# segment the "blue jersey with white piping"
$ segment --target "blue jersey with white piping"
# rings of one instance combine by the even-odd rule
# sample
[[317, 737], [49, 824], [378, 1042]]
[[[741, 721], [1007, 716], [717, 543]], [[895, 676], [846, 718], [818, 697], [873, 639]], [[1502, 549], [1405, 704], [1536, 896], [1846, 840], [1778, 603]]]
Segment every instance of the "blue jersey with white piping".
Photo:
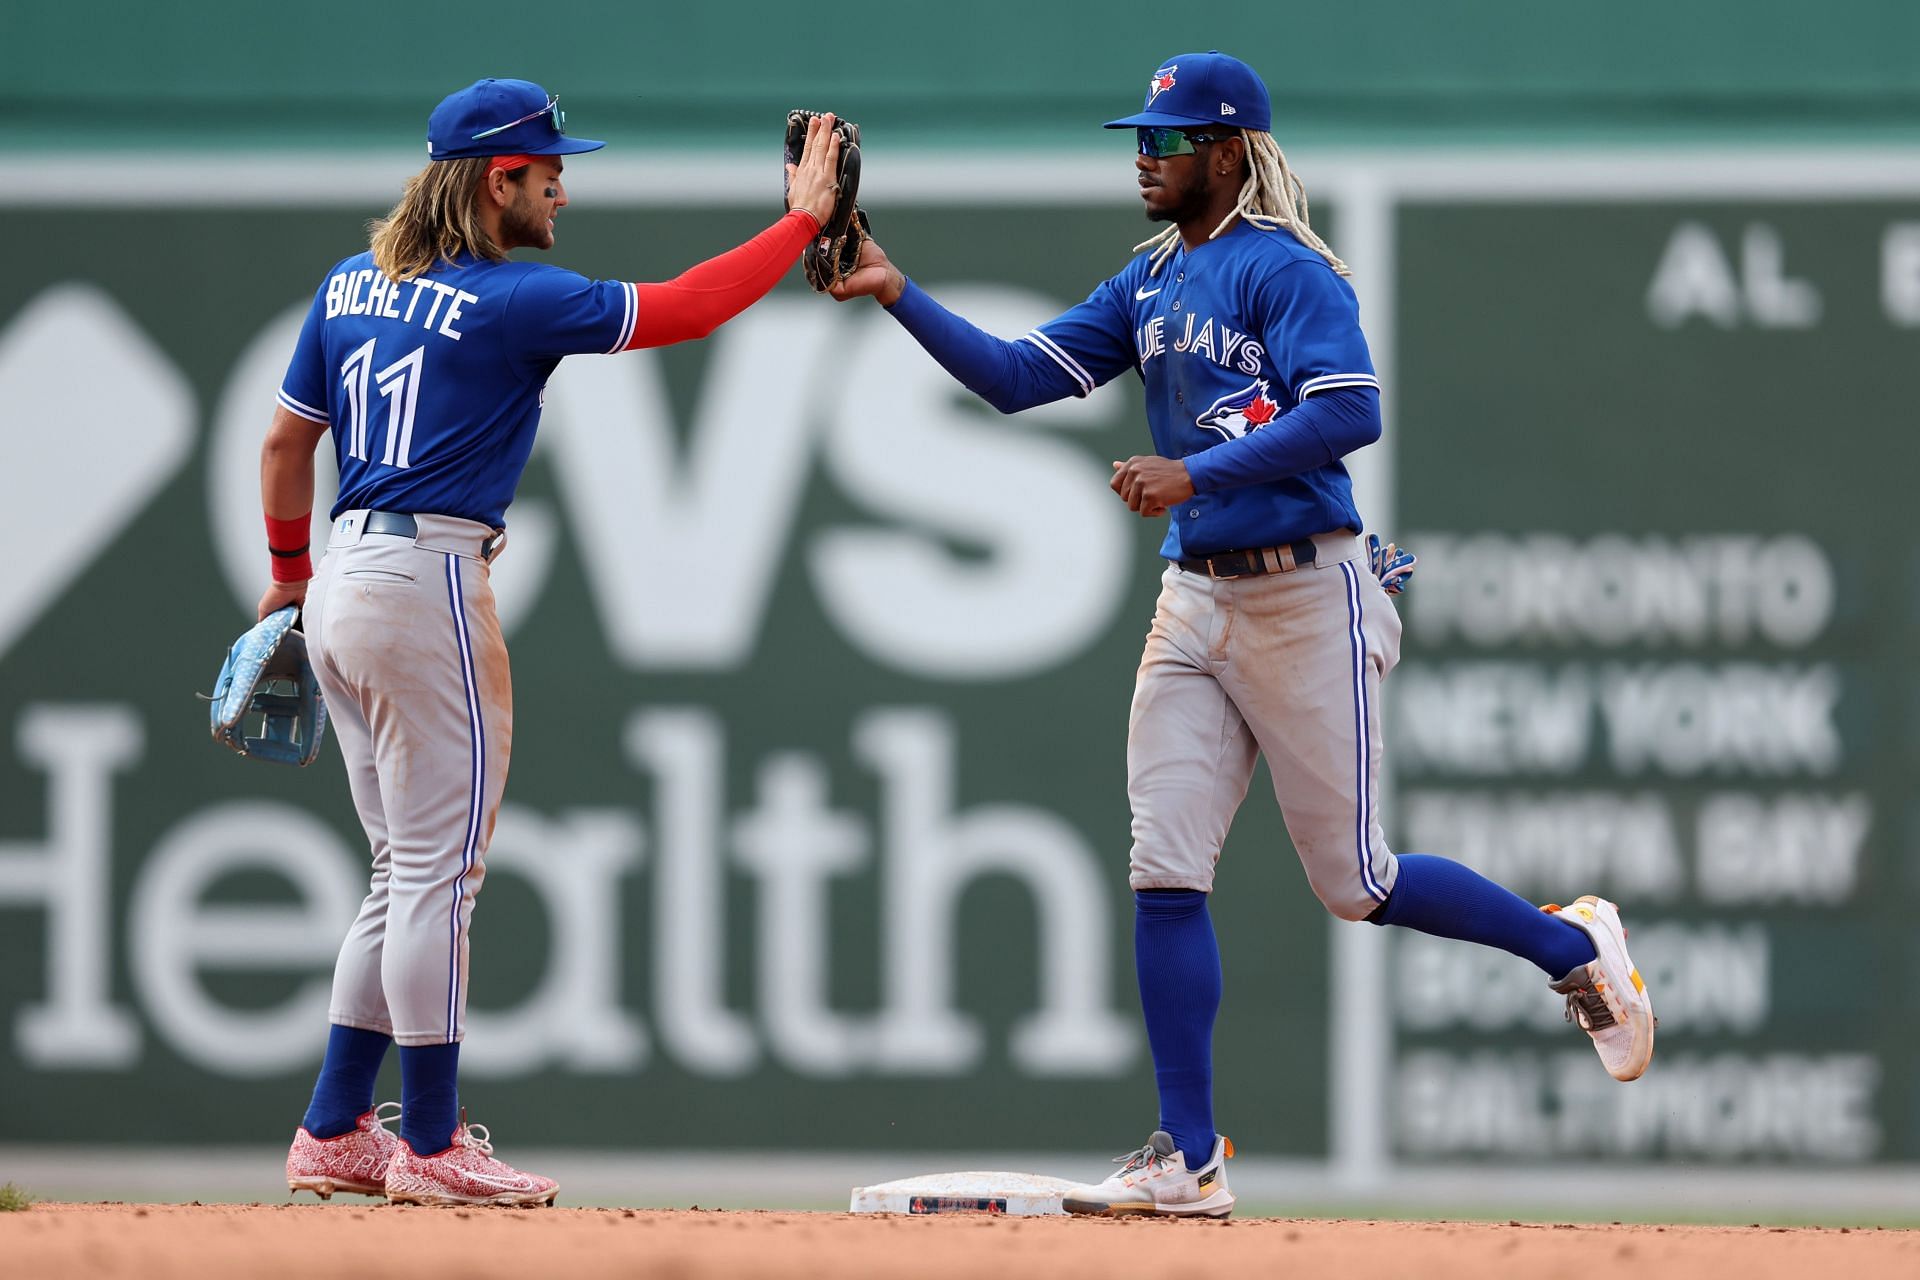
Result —
[[1341, 528], [1363, 528], [1342, 457], [1356, 442], [1293, 441], [1288, 454], [1306, 465], [1279, 478], [1233, 484], [1241, 454], [1270, 443], [1255, 438], [1312, 396], [1341, 388], [1379, 389], [1351, 288], [1325, 259], [1284, 230], [1266, 230], [1243, 221], [1191, 251], [1182, 246], [1152, 275], [1144, 252], [1075, 307], [1027, 335], [1025, 340], [1063, 370], [1081, 396], [1133, 366], [1143, 379], [1148, 420], [1156, 453], [1187, 461], [1197, 493], [1169, 513], [1169, 529], [1161, 554], [1171, 558], [1282, 544]]
[[354, 508], [451, 515], [499, 527], [530, 455], [549, 377], [565, 355], [624, 350], [634, 338], [637, 294], [632, 283], [590, 280], [574, 272], [539, 263], [462, 259], [396, 285], [374, 267], [371, 253], [361, 253], [332, 267], [314, 297], [278, 398], [284, 409], [331, 428], [341, 479], [333, 516]]

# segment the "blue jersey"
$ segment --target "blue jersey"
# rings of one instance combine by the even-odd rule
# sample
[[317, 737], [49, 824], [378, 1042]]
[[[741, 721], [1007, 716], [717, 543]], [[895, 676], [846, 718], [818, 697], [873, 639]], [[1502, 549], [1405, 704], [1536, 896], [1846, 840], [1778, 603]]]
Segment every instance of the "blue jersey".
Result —
[[1342, 528], [1363, 528], [1340, 450], [1326, 449], [1306, 467], [1279, 479], [1217, 487], [1238, 443], [1318, 393], [1348, 387], [1379, 389], [1351, 288], [1322, 257], [1284, 230], [1265, 230], [1241, 220], [1221, 236], [1190, 251], [1183, 246], [1150, 277], [1145, 252], [1074, 308], [1025, 336], [1084, 395], [1131, 367], [1143, 378], [1147, 415], [1156, 453], [1186, 461], [1198, 492], [1169, 514], [1169, 530], [1161, 553], [1170, 558], [1281, 544]]
[[341, 482], [333, 515], [355, 508], [451, 515], [499, 527], [530, 455], [548, 378], [566, 354], [623, 351], [634, 339], [638, 292], [631, 283], [589, 280], [575, 273], [539, 263], [461, 260], [396, 286], [375, 269], [370, 251], [334, 266], [317, 291], [277, 399], [291, 413], [331, 426]]
[[1146, 385], [1146, 418], [1160, 456], [1185, 460], [1196, 492], [1170, 513], [1162, 554], [1172, 559], [1284, 543], [1343, 528], [1361, 530], [1352, 481], [1340, 457], [1379, 435], [1379, 419], [1328, 439], [1317, 430], [1259, 433], [1321, 391], [1355, 388], [1380, 393], [1352, 289], [1320, 255], [1283, 230], [1265, 230], [1243, 221], [1197, 249], [1180, 248], [1152, 275], [1144, 252], [1074, 308], [1011, 345], [988, 338], [912, 289], [894, 312], [964, 382], [1008, 414], [1065, 395], [1084, 395], [1133, 367]]

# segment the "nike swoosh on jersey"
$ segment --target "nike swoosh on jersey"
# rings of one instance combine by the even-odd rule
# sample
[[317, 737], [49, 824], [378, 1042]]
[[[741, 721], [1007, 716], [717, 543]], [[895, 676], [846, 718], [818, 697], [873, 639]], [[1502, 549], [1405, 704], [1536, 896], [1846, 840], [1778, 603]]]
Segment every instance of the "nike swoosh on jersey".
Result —
[[1136, 287], [1136, 300], [1144, 300], [1157, 294], [1165, 287], [1161, 286], [1151, 291], [1147, 291]]

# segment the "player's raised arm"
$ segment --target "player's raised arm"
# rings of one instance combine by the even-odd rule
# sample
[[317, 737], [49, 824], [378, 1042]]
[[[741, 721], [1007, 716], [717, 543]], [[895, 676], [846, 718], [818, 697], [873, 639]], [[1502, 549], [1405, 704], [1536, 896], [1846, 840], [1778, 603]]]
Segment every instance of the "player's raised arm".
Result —
[[789, 165], [788, 212], [768, 229], [736, 248], [699, 264], [667, 282], [636, 284], [636, 320], [627, 349], [649, 348], [704, 338], [767, 294], [789, 270], [832, 215], [837, 198], [836, 177], [842, 141], [830, 113], [809, 120], [805, 148], [798, 164]]
[[829, 291], [839, 301], [872, 296], [959, 382], [1002, 413], [1010, 413], [1073, 396], [1085, 396], [1134, 364], [1134, 352], [1124, 336], [1129, 330], [1114, 299], [1113, 281], [1104, 282], [1086, 301], [1012, 342], [996, 337], [942, 306], [891, 263], [881, 246], [869, 237], [862, 246], [857, 269]]

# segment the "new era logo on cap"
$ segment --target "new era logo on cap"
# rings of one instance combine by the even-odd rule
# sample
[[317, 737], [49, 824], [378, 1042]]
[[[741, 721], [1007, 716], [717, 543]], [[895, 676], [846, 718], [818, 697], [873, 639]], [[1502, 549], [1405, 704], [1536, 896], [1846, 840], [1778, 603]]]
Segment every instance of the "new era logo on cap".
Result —
[[1247, 130], [1265, 132], [1270, 130], [1270, 102], [1267, 90], [1253, 69], [1238, 59], [1215, 50], [1203, 53], [1183, 54], [1160, 64], [1150, 77], [1143, 109], [1134, 115], [1107, 123], [1106, 127], [1194, 127], [1212, 123], [1228, 123]]

